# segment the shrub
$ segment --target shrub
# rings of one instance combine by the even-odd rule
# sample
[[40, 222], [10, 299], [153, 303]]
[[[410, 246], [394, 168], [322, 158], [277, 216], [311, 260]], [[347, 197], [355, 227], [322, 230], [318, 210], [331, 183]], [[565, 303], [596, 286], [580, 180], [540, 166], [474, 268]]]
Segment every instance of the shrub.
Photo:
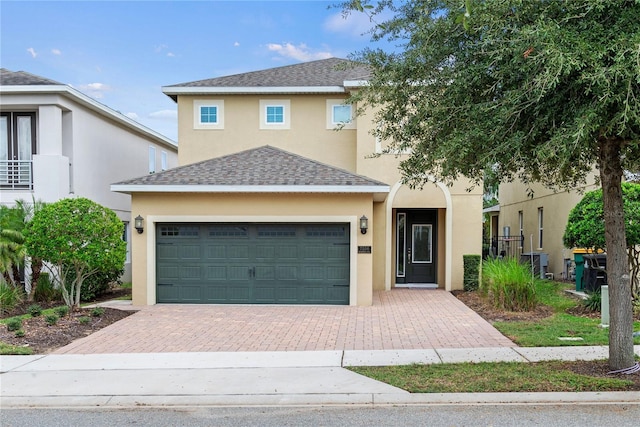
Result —
[[49, 273], [41, 273], [38, 279], [38, 284], [35, 291], [34, 298], [36, 301], [45, 302], [62, 301], [62, 293], [60, 289], [56, 289], [52, 283], [48, 274]]
[[54, 308], [54, 313], [60, 317], [63, 317], [67, 315], [69, 312], [69, 307], [65, 305], [66, 306], [59, 306]]
[[[82, 287], [80, 291], [80, 300], [84, 302], [92, 301], [106, 292], [109, 288], [110, 284], [114, 283], [118, 283], [120, 278], [125, 271], [122, 269], [115, 269], [96, 272], [84, 279]], [[66, 278], [65, 282], [69, 284], [75, 280], [75, 271], [71, 268], [67, 270], [69, 272]]]
[[22, 289], [13, 286], [4, 282], [0, 277], [0, 313], [9, 312], [22, 302], [24, 298], [24, 294]]
[[78, 322], [81, 324], [88, 324], [90, 321], [90, 317], [86, 316], [82, 316], [78, 318]]
[[587, 293], [587, 298], [583, 301], [583, 305], [589, 310], [593, 312], [601, 312], [601, 293], [600, 289], [595, 290], [597, 291]]
[[517, 259], [513, 258], [508, 258], [504, 259], [495, 259], [484, 262], [482, 266], [482, 280], [481, 285], [483, 293], [487, 295], [492, 301], [494, 306], [499, 309], [510, 311], [528, 311], [534, 309], [537, 303], [537, 299], [535, 289], [535, 281], [528, 267], [519, 263]]
[[105, 310], [103, 307], [96, 307], [92, 309], [91, 314], [94, 317], [99, 317], [104, 314]]
[[19, 330], [17, 330], [14, 335], [19, 338], [25, 336], [25, 331], [21, 329]]
[[58, 322], [59, 319], [58, 315], [54, 314], [50, 314], [45, 316], [45, 321], [49, 326], [53, 326], [54, 325]]
[[465, 291], [474, 291], [478, 289], [480, 280], [480, 275], [481, 255], [463, 255], [463, 269], [464, 273], [463, 284]]
[[22, 327], [22, 321], [19, 317], [15, 317], [10, 319], [6, 322], [6, 326], [8, 331], [17, 331], [21, 329]]
[[32, 317], [36, 317], [41, 315], [43, 310], [41, 306], [37, 304], [33, 304], [28, 307], [27, 311]]

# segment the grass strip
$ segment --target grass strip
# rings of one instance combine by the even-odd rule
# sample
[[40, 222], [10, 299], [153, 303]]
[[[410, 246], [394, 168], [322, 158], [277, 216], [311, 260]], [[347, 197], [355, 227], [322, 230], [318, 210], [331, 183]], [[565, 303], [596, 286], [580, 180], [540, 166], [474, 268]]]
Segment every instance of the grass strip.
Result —
[[467, 393], [490, 392], [574, 392], [597, 391], [623, 391], [633, 385], [632, 381], [613, 378], [589, 376], [572, 372], [566, 368], [566, 362], [549, 362], [528, 363], [516, 362], [476, 363], [423, 365], [418, 364], [398, 366], [370, 367], [350, 367], [353, 372], [384, 382], [412, 393]]
[[10, 345], [0, 341], [0, 355], [29, 355], [33, 354], [33, 350], [31, 348], [27, 347], [16, 346]]

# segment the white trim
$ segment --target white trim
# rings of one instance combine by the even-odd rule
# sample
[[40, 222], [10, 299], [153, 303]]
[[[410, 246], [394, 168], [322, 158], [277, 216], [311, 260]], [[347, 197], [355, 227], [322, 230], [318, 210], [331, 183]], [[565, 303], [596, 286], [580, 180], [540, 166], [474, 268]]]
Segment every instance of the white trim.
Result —
[[[264, 130], [289, 130], [291, 127], [291, 101], [288, 99], [261, 99], [259, 102], [259, 109], [260, 107], [259, 116], [260, 118], [259, 129]], [[283, 111], [283, 122], [273, 122], [271, 123], [267, 122], [267, 107], [282, 107]]]
[[[193, 101], [193, 128], [199, 130], [205, 129], [208, 130], [224, 130], [224, 100], [216, 99], [197, 99]], [[200, 121], [201, 117], [201, 107], [216, 107], [216, 115], [217, 121], [214, 123], [204, 123]]]
[[163, 223], [291, 223], [350, 223], [350, 261], [349, 306], [358, 306], [357, 294], [358, 290], [357, 260], [358, 236], [358, 216], [238, 216], [221, 216], [217, 215], [207, 216], [185, 215], [147, 215], [145, 219], [146, 227], [145, 232], [146, 236], [147, 256], [146, 268], [147, 272], [147, 286], [146, 305], [153, 305], [157, 304], [156, 285], [156, 223]]
[[347, 80], [343, 81], [343, 86], [346, 87], [359, 87], [368, 86], [369, 82], [368, 80]]
[[345, 87], [339, 86], [284, 86], [262, 87], [245, 86], [231, 87], [168, 87], [162, 87], [162, 92], [167, 95], [196, 95], [219, 94], [301, 94], [324, 93], [346, 93]]
[[[445, 219], [445, 290], [452, 291], [452, 252], [453, 230], [453, 217], [452, 198], [448, 187], [431, 176], [426, 179], [433, 182], [440, 188], [444, 195], [446, 204]], [[399, 180], [392, 188], [387, 198], [386, 207], [386, 217], [385, 242], [392, 242], [392, 230], [394, 225], [393, 216], [393, 202], [397, 193], [403, 185]], [[394, 256], [393, 245], [387, 243], [385, 258], [385, 269], [386, 273], [385, 282], [385, 290], [391, 290], [392, 275], [395, 275], [395, 269], [392, 269], [393, 258]]]
[[[330, 130], [341, 129], [356, 129], [357, 127], [356, 117], [354, 117], [354, 113], [355, 109], [353, 105], [345, 103], [346, 99], [326, 99], [326, 129]], [[343, 123], [344, 122], [334, 122], [333, 109], [336, 106], [347, 106], [351, 108], [351, 121]]]
[[24, 94], [53, 93], [62, 94], [67, 96], [84, 106], [99, 112], [121, 124], [122, 124], [153, 139], [158, 143], [167, 147], [176, 152], [178, 147], [176, 142], [161, 134], [135, 121], [115, 110], [97, 101], [68, 85], [8, 85], [6, 86], [0, 86], [0, 95], [7, 94]]

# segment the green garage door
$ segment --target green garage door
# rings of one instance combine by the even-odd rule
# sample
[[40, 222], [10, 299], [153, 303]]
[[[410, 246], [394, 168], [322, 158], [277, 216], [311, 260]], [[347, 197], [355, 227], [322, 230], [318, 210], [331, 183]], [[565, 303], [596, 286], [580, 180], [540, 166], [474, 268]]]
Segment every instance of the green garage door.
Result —
[[349, 224], [157, 224], [156, 274], [158, 303], [305, 304], [349, 304]]

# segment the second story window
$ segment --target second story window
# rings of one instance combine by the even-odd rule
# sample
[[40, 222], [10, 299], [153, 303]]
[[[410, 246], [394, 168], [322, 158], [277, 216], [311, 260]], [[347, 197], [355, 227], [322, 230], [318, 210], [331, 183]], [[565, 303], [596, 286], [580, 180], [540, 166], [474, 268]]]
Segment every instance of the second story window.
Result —
[[345, 99], [326, 99], [326, 129], [330, 130], [341, 129], [356, 129], [356, 120], [354, 116], [353, 106], [349, 104], [345, 104]]
[[168, 169], [167, 160], [167, 152], [165, 151], [161, 151], [161, 170], [163, 171]]
[[156, 171], [156, 151], [155, 147], [151, 146], [149, 148], [149, 173], [155, 173]]
[[272, 105], [266, 107], [266, 124], [284, 124], [284, 106], [279, 106]]
[[200, 124], [218, 124], [218, 106], [200, 106]]
[[351, 105], [333, 105], [332, 112], [332, 122], [334, 125], [347, 124], [352, 122], [352, 110]]
[[193, 125], [194, 129], [219, 130], [224, 129], [224, 100], [206, 99], [193, 100]]
[[0, 115], [0, 186], [3, 188], [18, 188], [22, 189], [26, 188], [31, 189], [33, 184], [32, 175], [32, 156], [35, 152], [36, 144], [36, 132], [35, 113], [25, 112], [2, 112]]
[[259, 101], [260, 115], [260, 121], [259, 128], [263, 130], [288, 130], [291, 126], [291, 109], [290, 100], [278, 99], [265, 99]]

